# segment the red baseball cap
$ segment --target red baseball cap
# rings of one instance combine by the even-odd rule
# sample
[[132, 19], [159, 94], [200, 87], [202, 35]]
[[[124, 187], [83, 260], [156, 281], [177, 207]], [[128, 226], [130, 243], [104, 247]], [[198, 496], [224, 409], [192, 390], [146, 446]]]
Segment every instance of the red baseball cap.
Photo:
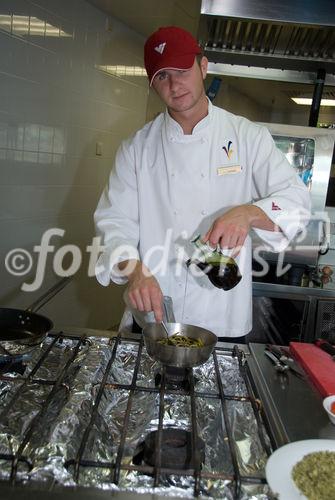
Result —
[[178, 69], [185, 70], [189, 69], [193, 66], [194, 60], [196, 55], [201, 53], [201, 49], [196, 39], [187, 31], [181, 28], [172, 26], [161, 27], [148, 38], [144, 47], [144, 61], [147, 74], [151, 85], [156, 74], [163, 69]]

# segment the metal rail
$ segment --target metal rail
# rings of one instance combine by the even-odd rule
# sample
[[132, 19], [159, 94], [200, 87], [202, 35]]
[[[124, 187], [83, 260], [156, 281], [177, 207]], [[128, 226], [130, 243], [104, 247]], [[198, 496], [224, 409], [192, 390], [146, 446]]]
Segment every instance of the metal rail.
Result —
[[86, 446], [88, 438], [95, 420], [97, 416], [98, 412], [99, 405], [104, 391], [105, 386], [111, 367], [115, 359], [116, 355], [117, 348], [120, 341], [119, 335], [114, 342], [114, 347], [109, 361], [106, 368], [99, 390], [94, 403], [90, 421], [85, 430], [79, 447], [77, 455], [74, 461], [74, 478], [76, 482], [78, 482], [81, 462]]
[[234, 471], [235, 485], [235, 498], [239, 498], [241, 489], [241, 478], [236, 452], [234, 440], [232, 434], [228, 413], [226, 401], [221, 376], [216, 352], [214, 352], [213, 355], [216, 374], [217, 380], [220, 396], [221, 401], [222, 417], [222, 430], [226, 432], [228, 440], [228, 443], [231, 455], [232, 463]]
[[115, 463], [114, 475], [113, 482], [118, 485], [119, 480], [121, 467], [121, 463], [123, 455], [125, 443], [128, 427], [130, 415], [133, 399], [136, 389], [136, 383], [138, 372], [140, 366], [141, 354], [143, 346], [143, 338], [141, 335], [141, 338], [137, 356], [131, 384], [130, 388], [129, 393], [122, 431], [117, 455]]
[[195, 497], [199, 496], [200, 492], [201, 467], [201, 463], [199, 449], [197, 445], [198, 441], [197, 421], [196, 414], [196, 405], [195, 398], [193, 370], [190, 370], [190, 387], [191, 409], [192, 435], [192, 444], [193, 464], [195, 484], [194, 487], [194, 495]]
[[159, 412], [158, 427], [158, 431], [156, 435], [155, 444], [156, 454], [155, 458], [154, 475], [154, 487], [157, 487], [159, 484], [159, 479], [161, 471], [161, 453], [162, 435], [164, 412], [164, 400], [166, 380], [166, 371], [165, 366], [162, 371], [162, 376], [160, 384], [159, 397]]
[[[266, 439], [263, 428], [263, 423], [265, 426], [265, 421], [263, 413], [263, 406], [260, 400], [255, 396], [249, 398], [257, 424], [258, 434], [262, 445], [268, 456], [272, 453], [272, 449], [269, 445]], [[236, 348], [233, 352], [237, 357], [241, 373], [249, 395], [255, 394], [250, 380], [252, 379], [249, 367], [245, 361], [244, 354]], [[267, 425], [267, 434], [271, 439], [271, 434], [270, 430]], [[274, 442], [272, 442], [272, 446], [274, 447]]]

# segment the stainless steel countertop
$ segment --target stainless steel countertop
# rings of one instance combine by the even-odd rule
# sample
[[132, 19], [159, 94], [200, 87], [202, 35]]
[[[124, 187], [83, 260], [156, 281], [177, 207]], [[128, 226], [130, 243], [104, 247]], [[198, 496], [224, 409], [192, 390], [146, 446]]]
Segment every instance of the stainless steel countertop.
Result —
[[323, 398], [309, 379], [303, 380], [288, 372], [287, 378], [280, 375], [274, 368], [273, 364], [264, 354], [264, 344], [250, 343], [249, 348], [251, 354], [248, 358], [248, 364], [258, 389], [260, 397], [268, 415], [270, 424], [273, 428], [275, 440], [278, 447], [290, 442], [307, 439], [329, 438], [335, 440], [335, 426], [330, 421], [322, 405]]

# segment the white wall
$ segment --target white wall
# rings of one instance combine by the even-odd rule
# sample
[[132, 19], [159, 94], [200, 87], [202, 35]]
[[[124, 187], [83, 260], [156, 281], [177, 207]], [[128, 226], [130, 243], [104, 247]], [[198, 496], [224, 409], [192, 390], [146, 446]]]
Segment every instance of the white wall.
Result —
[[[309, 106], [297, 106], [298, 109], [293, 113], [286, 110], [272, 110], [270, 120], [273, 123], [282, 123], [295, 125], [308, 126], [310, 110]], [[318, 118], [318, 123], [332, 123], [334, 119], [334, 115], [330, 107], [321, 107]]]
[[[252, 121], [266, 122], [270, 121], [270, 110], [264, 106], [260, 106], [259, 103], [237, 89], [231, 84], [225, 82], [225, 78], [223, 77], [219, 90], [213, 102], [217, 106], [235, 114], [245, 117]], [[207, 75], [205, 82], [205, 87], [208, 88], [213, 78], [213, 75]]]
[[[36, 269], [36, 252], [32, 252], [34, 246], [39, 244], [46, 229], [58, 227], [65, 230], [65, 237], [54, 236], [51, 243], [58, 247], [65, 243], [76, 244], [83, 251], [92, 240], [94, 233], [92, 217], [98, 198], [108, 177], [115, 151], [120, 141], [144, 124], [147, 101], [147, 82], [145, 77], [119, 77], [110, 75], [97, 69], [96, 65], [142, 65], [143, 38], [115, 19], [111, 18], [106, 31], [106, 16], [83, 0], [2, 0], [0, 4], [0, 85], [1, 90], [0, 111], [0, 243], [1, 275], [0, 302], [2, 306], [25, 307], [56, 280], [52, 267], [55, 252], [50, 252], [47, 262], [48, 272], [39, 291], [32, 293], [19, 291], [23, 281], [32, 282]], [[87, 278], [87, 256], [74, 282], [59, 296], [41, 311], [57, 323], [106, 328], [118, 322], [123, 307], [121, 299], [122, 288], [113, 286], [106, 289], [97, 284], [95, 278]], [[34, 260], [30, 274], [23, 276], [13, 276], [5, 268], [4, 261], [8, 251], [20, 247], [32, 253]], [[47, 22], [45, 36], [28, 34], [28, 20], [32, 23]], [[96, 156], [96, 142], [102, 142], [102, 156]], [[55, 27], [62, 30], [57, 36], [49, 36]]]

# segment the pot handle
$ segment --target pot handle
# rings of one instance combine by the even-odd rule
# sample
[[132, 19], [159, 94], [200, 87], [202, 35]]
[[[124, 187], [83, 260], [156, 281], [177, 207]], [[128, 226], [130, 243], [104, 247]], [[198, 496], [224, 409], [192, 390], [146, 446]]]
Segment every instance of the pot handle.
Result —
[[37, 311], [48, 302], [58, 293], [72, 280], [72, 276], [69, 276], [62, 279], [45, 292], [45, 293], [32, 303], [26, 310], [26, 312], [35, 312]]

